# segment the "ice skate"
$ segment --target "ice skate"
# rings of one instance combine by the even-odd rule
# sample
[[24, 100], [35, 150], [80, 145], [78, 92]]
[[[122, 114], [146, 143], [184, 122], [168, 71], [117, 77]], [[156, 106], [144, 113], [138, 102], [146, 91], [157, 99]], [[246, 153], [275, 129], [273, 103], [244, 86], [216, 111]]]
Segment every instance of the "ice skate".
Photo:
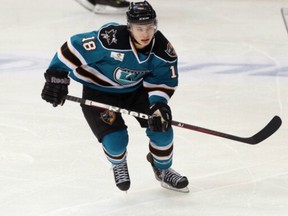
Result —
[[127, 10], [128, 8], [130, 3], [128, 1], [122, 0], [75, 0], [79, 3], [84, 7], [89, 10], [96, 13], [103, 14], [124, 14]]
[[75, 0], [85, 8], [90, 11], [93, 11], [95, 7], [96, 3], [95, 4], [95, 0]]
[[146, 159], [151, 163], [156, 179], [161, 182], [161, 186], [167, 189], [173, 190], [175, 191], [187, 193], [189, 192], [189, 188], [187, 187], [189, 183], [188, 180], [186, 176], [182, 176], [174, 170], [171, 168], [163, 170], [158, 169], [153, 165], [153, 161], [152, 156], [149, 152]]
[[113, 165], [113, 169], [114, 177], [116, 185], [119, 189], [123, 191], [127, 191], [130, 187], [130, 179], [127, 165], [127, 161], [125, 161], [121, 163], [116, 165]]

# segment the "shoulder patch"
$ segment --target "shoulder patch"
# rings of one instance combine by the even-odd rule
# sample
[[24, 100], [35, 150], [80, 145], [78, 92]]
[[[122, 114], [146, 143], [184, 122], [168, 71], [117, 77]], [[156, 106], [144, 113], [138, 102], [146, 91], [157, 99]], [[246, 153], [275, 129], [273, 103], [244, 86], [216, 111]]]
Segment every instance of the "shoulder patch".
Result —
[[105, 32], [100, 35], [105, 41], [106, 39], [106, 41], [110, 46], [113, 43], [117, 44], [117, 40], [116, 36], [117, 30], [113, 29], [112, 29], [108, 31], [106, 29]]
[[177, 56], [176, 52], [174, 48], [170, 42], [168, 42], [167, 47], [168, 48], [164, 51], [171, 57], [177, 57]]
[[167, 61], [173, 61], [177, 60], [177, 55], [175, 50], [173, 46], [172, 45], [160, 31], [157, 31], [155, 34], [155, 43], [152, 51], [159, 57]]
[[100, 30], [98, 36], [99, 39], [102, 45], [107, 49], [122, 49], [120, 50], [132, 49], [130, 48], [129, 37], [129, 33], [127, 29], [127, 26], [121, 25], [109, 25], [101, 29]]

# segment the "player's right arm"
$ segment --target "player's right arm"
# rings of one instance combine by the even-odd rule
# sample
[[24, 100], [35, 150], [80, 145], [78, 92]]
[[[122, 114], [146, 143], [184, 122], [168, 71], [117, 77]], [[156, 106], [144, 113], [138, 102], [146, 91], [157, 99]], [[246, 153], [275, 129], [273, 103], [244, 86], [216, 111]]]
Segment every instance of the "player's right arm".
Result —
[[54, 56], [49, 66], [44, 75], [46, 81], [41, 94], [42, 99], [50, 103], [55, 107], [58, 105], [64, 105], [65, 97], [68, 93], [68, 86], [71, 80], [68, 78], [68, 74], [76, 70], [76, 68], [80, 68], [84, 65], [86, 65], [90, 62], [96, 62], [100, 60], [102, 56], [97, 49], [97, 44], [99, 43], [97, 37], [97, 32], [89, 32], [91, 33], [79, 34], [71, 37], [65, 42]]

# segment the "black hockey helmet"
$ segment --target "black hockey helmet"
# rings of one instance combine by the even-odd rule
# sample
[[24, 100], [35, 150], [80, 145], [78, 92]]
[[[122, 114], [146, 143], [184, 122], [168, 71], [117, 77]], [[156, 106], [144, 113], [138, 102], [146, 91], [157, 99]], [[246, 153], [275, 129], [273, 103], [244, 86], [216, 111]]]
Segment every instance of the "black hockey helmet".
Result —
[[152, 7], [147, 1], [142, 1], [144, 2], [131, 2], [127, 12], [126, 14], [127, 16], [128, 27], [131, 24], [135, 23], [140, 24], [154, 23], [156, 26], [157, 22], [156, 17], [156, 13], [154, 9]]

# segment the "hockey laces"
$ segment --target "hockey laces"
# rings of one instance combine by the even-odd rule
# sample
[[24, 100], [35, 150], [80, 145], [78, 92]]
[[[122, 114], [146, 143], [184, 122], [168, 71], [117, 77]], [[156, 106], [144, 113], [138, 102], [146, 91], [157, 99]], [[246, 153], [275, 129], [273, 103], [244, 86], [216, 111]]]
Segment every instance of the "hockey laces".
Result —
[[164, 171], [163, 172], [163, 178], [162, 178], [164, 182], [168, 183], [172, 183], [173, 185], [177, 185], [177, 184], [182, 177], [181, 175], [172, 169], [168, 169]]
[[114, 165], [113, 169], [115, 174], [115, 178], [116, 184], [122, 183], [123, 182], [130, 181], [128, 173], [127, 163], [125, 162], [122, 163], [118, 165]]

